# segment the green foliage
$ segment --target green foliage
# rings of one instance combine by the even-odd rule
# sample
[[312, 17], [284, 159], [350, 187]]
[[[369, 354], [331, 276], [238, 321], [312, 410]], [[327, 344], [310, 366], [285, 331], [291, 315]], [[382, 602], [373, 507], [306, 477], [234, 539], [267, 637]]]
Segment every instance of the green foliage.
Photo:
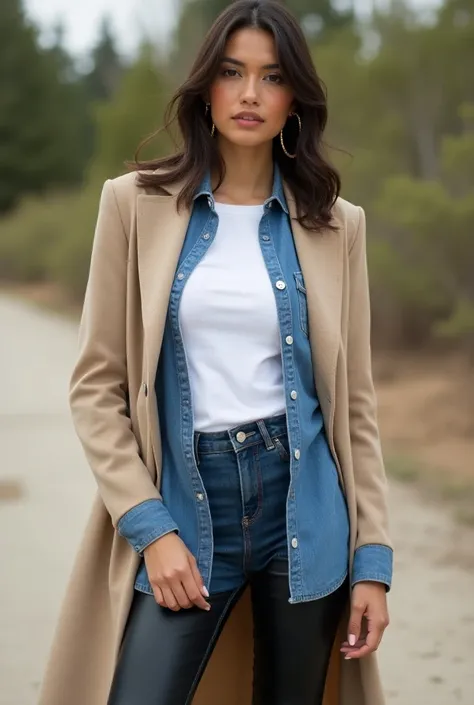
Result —
[[2, 0], [0, 7], [0, 133], [0, 214], [5, 213], [14, 207], [23, 194], [40, 193], [60, 185], [80, 183], [84, 162], [81, 150], [85, 110], [81, 101], [81, 90], [68, 57], [58, 45], [45, 49], [39, 46], [36, 29], [25, 19], [20, 0]]
[[[97, 110], [98, 142], [98, 150], [93, 169], [94, 181], [116, 176], [126, 170], [125, 161], [133, 161], [138, 144], [159, 128], [166, 104], [169, 98], [169, 91], [162, 72], [157, 66], [151, 48], [144, 44], [138, 58], [126, 72], [113, 101], [100, 105]], [[169, 148], [169, 140], [165, 132], [154, 139], [150, 145], [140, 153], [140, 158], [151, 158], [162, 153]]]
[[7, 281], [17, 281], [28, 282], [55, 281], [63, 284], [65, 292], [75, 300], [81, 300], [84, 293], [87, 280], [92, 240], [100, 190], [100, 186], [82, 191], [51, 194], [47, 198], [31, 197], [25, 198], [18, 211], [0, 222], [0, 279]]
[[[330, 152], [343, 177], [343, 196], [365, 208], [368, 218], [368, 251], [371, 280], [374, 340], [376, 344], [409, 346], [430, 344], [463, 346], [474, 357], [474, 87], [474, 8], [471, 0], [446, 0], [431, 23], [424, 23], [401, 2], [393, 3], [386, 13], [377, 12], [366, 26], [355, 27], [349, 14], [339, 13], [324, 0], [286, 0], [305, 27], [311, 42], [312, 15], [324, 17], [312, 46], [316, 68], [328, 87], [329, 105], [328, 143], [338, 148]], [[185, 75], [205, 31], [228, 0], [184, 0], [173, 49], [165, 66], [145, 44], [128, 67], [122, 66], [107, 23], [92, 54], [93, 68], [80, 81], [60, 42], [48, 50], [39, 49], [35, 30], [26, 23], [17, 0], [4, 0], [0, 7], [0, 112], [0, 211], [11, 207], [22, 197], [20, 208], [0, 222], [0, 279], [33, 281], [55, 279], [78, 301], [84, 293], [101, 182], [125, 171], [125, 162], [133, 159], [138, 142], [162, 125], [165, 105], [175, 84]], [[84, 190], [72, 192], [60, 188], [74, 182], [90, 152], [83, 147], [81, 126], [85, 109], [94, 119], [89, 125], [89, 145], [97, 144]], [[141, 158], [156, 157], [172, 150], [167, 133], [161, 133], [142, 151]], [[24, 196], [30, 192], [48, 192], [45, 197]]]
[[84, 83], [89, 99], [94, 102], [105, 102], [111, 100], [120, 84], [123, 72], [123, 67], [121, 58], [117, 50], [115, 41], [109, 18], [104, 18], [101, 25], [98, 42], [91, 52], [92, 68], [84, 77]]

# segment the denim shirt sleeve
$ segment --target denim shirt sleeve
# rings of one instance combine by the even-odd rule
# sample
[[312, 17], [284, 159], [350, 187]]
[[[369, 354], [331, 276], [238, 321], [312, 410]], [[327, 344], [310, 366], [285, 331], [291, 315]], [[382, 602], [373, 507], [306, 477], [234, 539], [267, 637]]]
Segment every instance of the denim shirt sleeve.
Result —
[[167, 509], [161, 500], [152, 498], [145, 501], [137, 505], [124, 514], [120, 519], [117, 525], [117, 529], [119, 534], [124, 537], [137, 552], [142, 555], [145, 548], [159, 538], [174, 531], [179, 533], [178, 527], [171, 517]]
[[352, 574], [352, 586], [359, 582], [368, 581], [380, 582], [386, 584], [387, 592], [391, 588], [393, 568], [393, 551], [390, 547], [380, 544], [367, 544], [359, 547], [355, 553]]

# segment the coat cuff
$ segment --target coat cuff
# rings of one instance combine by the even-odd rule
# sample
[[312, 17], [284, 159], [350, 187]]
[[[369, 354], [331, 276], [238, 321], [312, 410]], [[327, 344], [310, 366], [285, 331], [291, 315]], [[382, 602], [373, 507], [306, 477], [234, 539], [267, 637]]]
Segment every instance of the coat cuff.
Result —
[[359, 547], [355, 552], [352, 573], [352, 586], [359, 582], [371, 581], [385, 583], [388, 592], [391, 588], [393, 568], [393, 551], [390, 547], [380, 544], [367, 544]]
[[142, 555], [145, 548], [162, 536], [173, 531], [179, 533], [178, 527], [171, 517], [168, 511], [161, 500], [151, 498], [135, 506], [123, 515], [118, 522], [117, 527], [118, 533], [128, 541], [135, 551]]

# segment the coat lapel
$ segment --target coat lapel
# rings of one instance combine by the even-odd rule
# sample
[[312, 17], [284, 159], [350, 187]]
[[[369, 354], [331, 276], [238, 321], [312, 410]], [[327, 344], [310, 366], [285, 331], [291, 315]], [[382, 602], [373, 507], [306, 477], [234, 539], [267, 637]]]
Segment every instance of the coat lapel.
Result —
[[336, 390], [336, 368], [341, 338], [342, 284], [343, 264], [343, 241], [341, 233], [341, 225], [337, 219], [338, 230], [318, 232], [305, 229], [296, 219], [296, 204], [288, 186], [285, 183], [285, 193], [290, 213], [295, 246], [298, 254], [307, 292], [309, 328], [316, 388], [326, 421], [332, 418], [329, 407], [334, 405]]
[[178, 213], [176, 207], [176, 197], [180, 186], [175, 186], [170, 195], [157, 195], [139, 194], [137, 202], [137, 239], [138, 261], [147, 364], [149, 386], [154, 379], [160, 351], [168, 307], [170, 292], [190, 218], [190, 210], [184, 208]]

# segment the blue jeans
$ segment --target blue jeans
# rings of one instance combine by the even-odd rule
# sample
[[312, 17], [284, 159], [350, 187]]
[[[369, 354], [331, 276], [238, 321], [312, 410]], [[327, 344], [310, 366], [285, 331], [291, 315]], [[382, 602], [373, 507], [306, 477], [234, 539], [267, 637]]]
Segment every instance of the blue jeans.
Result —
[[246, 583], [250, 575], [262, 571], [275, 558], [288, 559], [286, 517], [286, 502], [290, 478], [290, 463], [285, 415], [263, 420], [243, 424], [227, 431], [211, 433], [195, 433], [195, 447], [199, 470], [208, 496], [213, 527], [214, 541], [213, 564], [209, 589], [210, 594], [233, 591]]
[[214, 552], [208, 612], [195, 607], [175, 612], [158, 605], [153, 595], [135, 591], [109, 698], [108, 705], [190, 705], [216, 642], [230, 614], [246, 585], [250, 583], [254, 624], [254, 672], [252, 705], [322, 705], [324, 689], [331, 650], [348, 593], [347, 584], [320, 600], [289, 604], [288, 557], [286, 522], [286, 504], [290, 475], [285, 416], [244, 424], [225, 432], [195, 434], [196, 456], [210, 504], [214, 535]]

